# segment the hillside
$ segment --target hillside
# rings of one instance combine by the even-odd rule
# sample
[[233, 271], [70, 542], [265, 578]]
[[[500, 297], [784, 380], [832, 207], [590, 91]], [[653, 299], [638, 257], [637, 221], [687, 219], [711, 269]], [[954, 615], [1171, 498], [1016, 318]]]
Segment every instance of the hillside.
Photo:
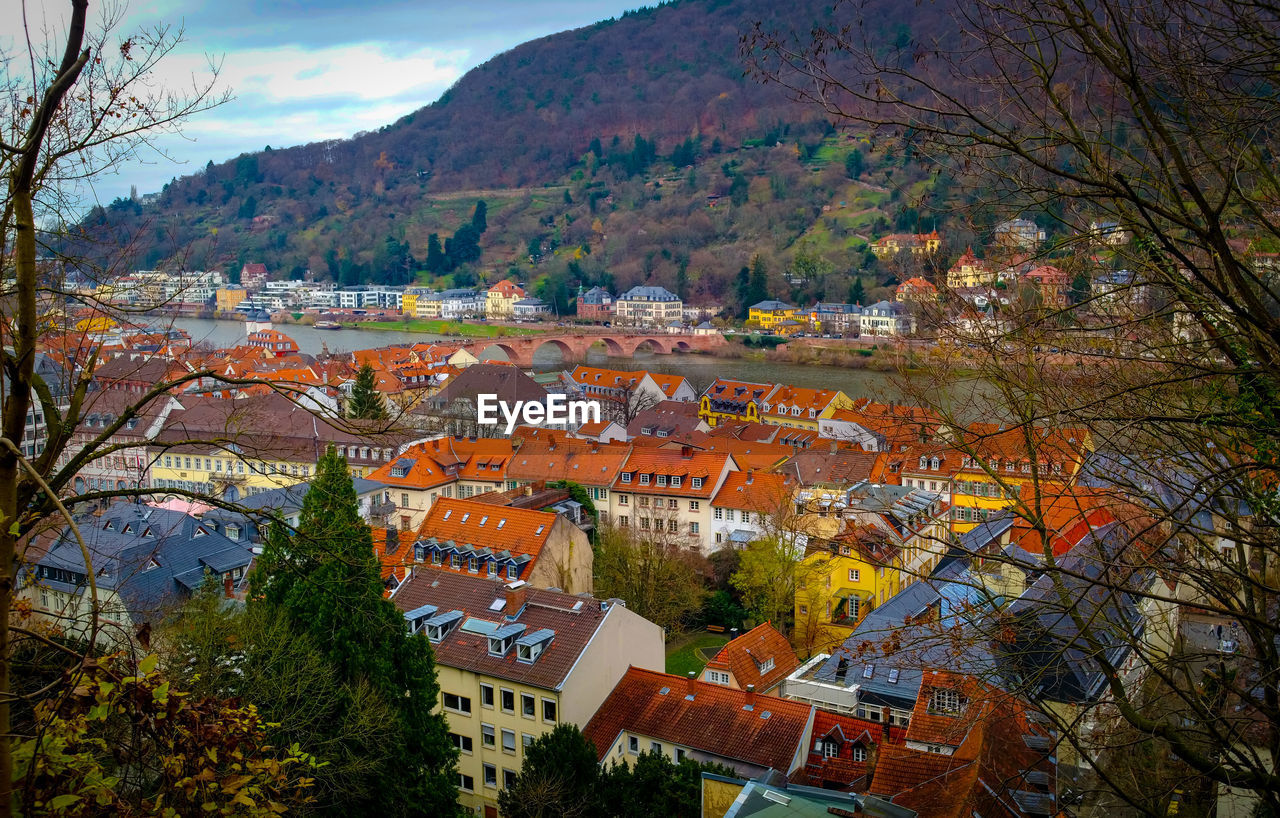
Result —
[[[924, 172], [884, 141], [874, 147], [833, 130], [816, 109], [790, 102], [779, 89], [746, 79], [737, 52], [741, 35], [757, 19], [772, 27], [805, 31], [829, 12], [825, 1], [788, 4], [784, 18], [771, 0], [682, 0], [520, 45], [468, 73], [437, 102], [372, 134], [244, 155], [169, 184], [154, 205], [120, 200], [91, 214], [84, 227], [135, 251], [120, 269], [160, 267], [237, 270], [245, 261], [263, 261], [280, 278], [311, 273], [343, 282], [447, 281], [426, 263], [431, 233], [443, 242], [469, 220], [478, 199], [486, 200], [489, 216], [479, 261], [469, 258], [449, 277], [458, 285], [513, 274], [559, 296], [581, 284], [605, 283], [620, 288], [647, 280], [680, 290], [694, 300], [731, 300], [736, 272], [757, 253], [766, 258], [783, 293], [782, 273], [800, 258], [802, 290], [814, 294], [815, 272], [843, 275], [826, 297], [843, 299], [851, 272], [865, 265], [865, 240], [889, 229], [929, 229], [935, 220], [921, 217], [932, 191]], [[885, 40], [938, 27], [943, 11], [932, 6], [901, 9], [876, 17]], [[843, 160], [855, 148], [864, 154], [865, 173], [850, 180]]]

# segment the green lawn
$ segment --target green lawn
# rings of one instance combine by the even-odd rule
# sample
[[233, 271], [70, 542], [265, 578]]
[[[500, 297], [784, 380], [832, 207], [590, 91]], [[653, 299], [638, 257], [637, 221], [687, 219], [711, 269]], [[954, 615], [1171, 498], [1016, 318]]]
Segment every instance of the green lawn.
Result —
[[360, 328], [415, 332], [440, 335], [486, 338], [494, 338], [541, 334], [544, 330], [529, 328], [466, 323], [454, 321], [417, 319], [419, 320], [387, 322], [366, 322], [359, 324]]
[[691, 671], [699, 673], [705, 665], [729, 639], [728, 635], [699, 631], [673, 638], [667, 646], [666, 669], [668, 673], [685, 676]]

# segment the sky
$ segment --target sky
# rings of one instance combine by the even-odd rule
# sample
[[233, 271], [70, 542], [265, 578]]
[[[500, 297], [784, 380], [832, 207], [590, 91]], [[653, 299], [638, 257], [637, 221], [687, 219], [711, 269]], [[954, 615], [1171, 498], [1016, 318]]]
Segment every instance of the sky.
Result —
[[[375, 130], [435, 100], [469, 69], [525, 41], [620, 15], [625, 10], [646, 4], [641, 0], [476, 0], [469, 2], [433, 0], [187, 0], [134, 0], [122, 9], [121, 32], [167, 25], [183, 29], [185, 42], [158, 67], [158, 78], [169, 87], [182, 88], [210, 75], [210, 61], [220, 65], [217, 87], [232, 92], [233, 100], [186, 123], [181, 136], [167, 136], [156, 143], [161, 152], [150, 149], [112, 175], [99, 177], [84, 195], [105, 204], [135, 187], [140, 194], [158, 190], [171, 179], [198, 171], [210, 160], [219, 162], [269, 145], [276, 148]], [[70, 5], [66, 0], [0, 1], [0, 52], [25, 54], [23, 11], [30, 31], [64, 32]], [[111, 0], [90, 0], [91, 24], [114, 5]]]

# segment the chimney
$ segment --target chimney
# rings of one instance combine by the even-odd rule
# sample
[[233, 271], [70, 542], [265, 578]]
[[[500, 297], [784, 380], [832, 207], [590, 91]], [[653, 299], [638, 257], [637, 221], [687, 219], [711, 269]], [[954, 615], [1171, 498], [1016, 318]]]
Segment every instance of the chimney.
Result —
[[755, 703], [755, 686], [752, 684], [748, 684], [746, 688], [745, 697], [745, 707], [753, 708]]
[[224, 596], [229, 599], [234, 597], [234, 583], [232, 575], [229, 573], [224, 576]]
[[685, 445], [681, 447], [681, 457], [684, 459], [692, 459], [693, 450], [691, 446]]
[[505, 600], [504, 615], [509, 618], [517, 617], [521, 609], [525, 606], [527, 597], [527, 584], [523, 581], [517, 581], [504, 586], [504, 592]]
[[890, 738], [890, 709], [887, 705], [881, 708], [882, 724], [883, 742], [888, 745]]
[[397, 551], [399, 544], [397, 527], [390, 526], [385, 529], [385, 554], [389, 556], [394, 554]]
[[836, 676], [839, 681], [844, 681], [848, 670], [848, 661], [846, 657], [842, 655], [838, 662], [836, 670]]
[[688, 671], [687, 688], [687, 694], [690, 696], [694, 696], [696, 689], [696, 671]]
[[751, 485], [754, 481], [754, 469], [749, 469], [747, 475], [745, 482], [747, 485]]

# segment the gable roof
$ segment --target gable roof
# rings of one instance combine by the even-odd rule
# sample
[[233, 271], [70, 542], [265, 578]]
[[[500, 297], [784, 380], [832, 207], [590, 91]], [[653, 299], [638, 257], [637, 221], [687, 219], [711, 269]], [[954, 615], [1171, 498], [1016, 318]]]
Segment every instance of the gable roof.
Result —
[[434, 504], [418, 528], [417, 535], [419, 541], [434, 539], [441, 543], [451, 542], [497, 553], [508, 552], [512, 557], [524, 555], [536, 560], [549, 538], [559, 517], [554, 513], [500, 506], [474, 500], [440, 497]]
[[712, 506], [730, 508], [770, 515], [789, 504], [791, 493], [787, 480], [783, 475], [749, 470], [729, 473], [720, 489], [711, 501]]
[[[713, 659], [707, 663], [706, 668], [729, 671], [739, 687], [745, 689], [748, 684], [753, 685], [757, 691], [763, 692], [772, 688], [798, 667], [799, 662], [787, 638], [766, 622], [737, 637], [722, 647]], [[774, 666], [768, 670], [763, 669], [770, 659]]]
[[814, 707], [793, 701], [633, 667], [629, 669], [582, 731], [594, 744], [601, 760], [612, 751], [615, 741], [624, 730], [676, 744], [719, 757], [788, 773], [797, 757], [813, 717]]

